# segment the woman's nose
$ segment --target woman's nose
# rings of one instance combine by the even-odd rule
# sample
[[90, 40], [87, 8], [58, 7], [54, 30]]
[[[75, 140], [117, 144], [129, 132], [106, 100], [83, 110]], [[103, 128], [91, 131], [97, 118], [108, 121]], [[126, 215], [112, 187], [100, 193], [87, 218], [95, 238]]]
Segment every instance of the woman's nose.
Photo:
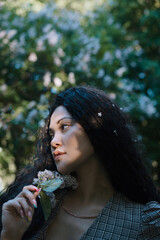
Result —
[[55, 134], [51, 141], [51, 146], [55, 148], [62, 145], [61, 137], [60, 134]]

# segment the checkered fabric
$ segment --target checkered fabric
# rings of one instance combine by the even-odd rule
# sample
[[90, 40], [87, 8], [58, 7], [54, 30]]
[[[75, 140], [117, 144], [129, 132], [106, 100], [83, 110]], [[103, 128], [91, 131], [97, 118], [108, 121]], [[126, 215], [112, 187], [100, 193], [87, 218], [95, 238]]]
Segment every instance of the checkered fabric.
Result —
[[[160, 240], [160, 204], [154, 201], [149, 202], [145, 205], [138, 203], [133, 202], [129, 200], [121, 193], [115, 192], [111, 199], [107, 203], [101, 212], [88, 229], [86, 233], [79, 240]], [[46, 240], [46, 231], [49, 224], [53, 219], [52, 215], [48, 221], [36, 236], [33, 236], [32, 240]]]
[[108, 203], [106, 205], [102, 211], [89, 228], [86, 233], [82, 236], [80, 240], [136, 240], [160, 240], [160, 204], [154, 201], [150, 202], [145, 205], [137, 203], [130, 201], [123, 195], [119, 193], [115, 193]]

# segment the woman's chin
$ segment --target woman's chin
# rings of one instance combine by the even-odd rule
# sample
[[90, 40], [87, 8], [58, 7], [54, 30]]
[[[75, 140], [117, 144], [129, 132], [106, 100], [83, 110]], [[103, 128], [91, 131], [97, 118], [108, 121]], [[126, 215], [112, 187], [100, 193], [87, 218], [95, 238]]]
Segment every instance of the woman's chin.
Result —
[[66, 175], [70, 174], [70, 171], [65, 170], [67, 169], [57, 168], [58, 172], [63, 175]]

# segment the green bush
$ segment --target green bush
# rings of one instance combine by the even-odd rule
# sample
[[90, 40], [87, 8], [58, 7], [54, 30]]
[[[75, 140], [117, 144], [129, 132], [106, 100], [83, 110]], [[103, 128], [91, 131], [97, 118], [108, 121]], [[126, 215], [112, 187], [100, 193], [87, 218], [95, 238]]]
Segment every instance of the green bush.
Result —
[[48, 1], [44, 4], [40, 1], [30, 1], [26, 4], [21, 0], [17, 0], [12, 3], [7, 0], [5, 4], [1, 3], [0, 56], [0, 150], [0, 165], [3, 170], [0, 174], [1, 178], [6, 176], [6, 184], [13, 179], [15, 172], [25, 165], [34, 154], [37, 129], [44, 125], [44, 119], [47, 115], [49, 103], [55, 93], [68, 87], [78, 85], [92, 85], [105, 90], [112, 99], [119, 103], [120, 107], [131, 116], [134, 124], [137, 128], [139, 141], [143, 141], [146, 147], [147, 163], [149, 168], [153, 167], [151, 170], [154, 180], [158, 181], [158, 172], [160, 155], [158, 151], [160, 143], [160, 132], [158, 126], [160, 118], [160, 83], [159, 78], [160, 74], [158, 53], [160, 44], [159, 30], [160, 26], [160, 17], [157, 1], [107, 1], [87, 12], [74, 10], [68, 7], [60, 8], [52, 1]]

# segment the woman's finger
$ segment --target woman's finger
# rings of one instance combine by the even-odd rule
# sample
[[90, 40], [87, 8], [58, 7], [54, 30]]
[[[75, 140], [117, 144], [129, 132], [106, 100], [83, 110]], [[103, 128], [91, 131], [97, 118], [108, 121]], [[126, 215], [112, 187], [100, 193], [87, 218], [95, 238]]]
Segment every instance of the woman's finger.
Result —
[[22, 191], [17, 197], [19, 198], [20, 197], [25, 197], [28, 201], [29, 199], [30, 204], [34, 206], [34, 208], [37, 208], [37, 205], [36, 198], [40, 192], [40, 189], [39, 189], [32, 185], [28, 185], [30, 186], [25, 186]]
[[27, 190], [35, 192], [35, 191], [38, 192], [39, 190], [36, 186], [32, 185], [27, 185], [29, 186], [25, 186], [24, 185], [23, 190], [27, 189]]
[[31, 207], [30, 203], [26, 200], [28, 199], [22, 198], [17, 198], [18, 203], [21, 205], [20, 214], [22, 218], [23, 214], [24, 212], [24, 214], [28, 220], [29, 221], [33, 220], [32, 219], [32, 216], [34, 212], [33, 207]]
[[[14, 200], [9, 200], [9, 201], [3, 204], [3, 212], [4, 214], [8, 212], [12, 212], [13, 214], [17, 213], [16, 214], [18, 213], [23, 219], [25, 217], [24, 208], [26, 212], [26, 217], [28, 217], [28, 211], [30, 211], [30, 209], [29, 207], [27, 212], [27, 207], [25, 206], [25, 202], [23, 205], [22, 202], [21, 203], [20, 199], [12, 199]], [[26, 201], [24, 198], [23, 201]]]

